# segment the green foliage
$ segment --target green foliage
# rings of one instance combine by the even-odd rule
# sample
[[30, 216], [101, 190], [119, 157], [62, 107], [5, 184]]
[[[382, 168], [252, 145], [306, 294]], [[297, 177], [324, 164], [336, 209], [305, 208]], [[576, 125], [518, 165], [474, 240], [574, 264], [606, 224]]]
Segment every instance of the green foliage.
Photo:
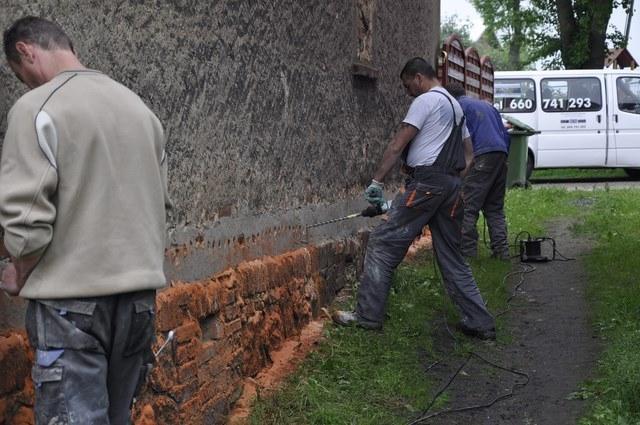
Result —
[[[546, 69], [558, 69], [562, 67], [569, 69], [577, 69], [589, 67], [603, 67], [604, 54], [608, 44], [619, 48], [623, 42], [622, 34], [615, 28], [606, 29], [613, 8], [621, 7], [628, 11], [630, 4], [628, 0], [471, 0], [482, 17], [488, 32], [495, 34], [501, 43], [495, 54], [495, 58], [507, 58], [506, 65], [509, 70], [519, 70], [540, 59]], [[564, 14], [560, 13], [559, 5], [564, 5], [568, 13]]]
[[444, 42], [450, 35], [457, 34], [460, 38], [464, 46], [468, 47], [472, 45], [471, 35], [470, 34], [471, 22], [467, 19], [463, 20], [458, 17], [458, 15], [454, 14], [446, 17], [442, 20], [440, 28], [440, 43]]

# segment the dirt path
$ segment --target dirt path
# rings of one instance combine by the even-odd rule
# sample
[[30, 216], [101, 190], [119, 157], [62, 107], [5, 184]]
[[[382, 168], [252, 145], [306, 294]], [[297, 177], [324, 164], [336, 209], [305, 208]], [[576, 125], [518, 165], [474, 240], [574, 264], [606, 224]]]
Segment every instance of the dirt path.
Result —
[[[599, 352], [599, 341], [594, 337], [589, 321], [587, 303], [585, 299], [586, 281], [583, 256], [590, 250], [590, 241], [575, 237], [569, 230], [569, 221], [551, 223], [547, 234], [558, 241], [558, 250], [577, 261], [535, 264], [536, 270], [526, 276], [498, 333], [507, 333], [512, 336], [507, 344], [479, 342], [475, 348], [477, 353], [496, 364], [524, 372], [529, 376], [528, 385], [514, 389], [514, 396], [499, 402], [490, 407], [461, 413], [452, 413], [422, 422], [426, 424], [539, 425], [574, 425], [586, 407], [583, 401], [570, 399], [570, 394], [578, 390], [581, 383], [593, 374]], [[462, 370], [447, 391], [449, 402], [439, 408], [431, 408], [433, 412], [489, 402], [499, 396], [508, 393], [515, 383], [524, 381], [523, 377], [492, 367], [474, 357]], [[430, 369], [429, 376], [437, 379], [439, 388], [445, 384], [463, 362], [464, 358], [446, 358], [454, 342], [444, 326], [440, 326], [442, 334], [437, 336], [439, 352], [433, 353], [428, 362], [442, 361]], [[519, 275], [509, 280], [509, 289], [519, 282]]]

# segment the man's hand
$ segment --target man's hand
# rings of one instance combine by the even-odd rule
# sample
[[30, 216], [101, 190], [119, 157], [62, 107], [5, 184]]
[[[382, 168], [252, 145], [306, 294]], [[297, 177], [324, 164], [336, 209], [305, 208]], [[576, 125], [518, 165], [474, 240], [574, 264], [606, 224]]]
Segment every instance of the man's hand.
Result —
[[10, 263], [2, 268], [1, 277], [0, 288], [10, 295], [14, 296], [18, 295], [22, 287], [18, 285], [17, 278], [17, 272], [15, 267], [13, 263]]
[[364, 196], [367, 201], [372, 205], [377, 207], [379, 206], [381, 207], [385, 202], [383, 191], [383, 184], [373, 179], [371, 183], [365, 191]]

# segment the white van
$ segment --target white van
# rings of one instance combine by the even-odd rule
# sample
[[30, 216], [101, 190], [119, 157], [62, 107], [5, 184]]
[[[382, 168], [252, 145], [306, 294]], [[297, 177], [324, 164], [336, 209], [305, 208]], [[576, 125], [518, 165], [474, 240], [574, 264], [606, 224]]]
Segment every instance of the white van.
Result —
[[527, 178], [535, 168], [606, 167], [623, 167], [630, 176], [640, 177], [640, 71], [604, 69], [599, 70], [521, 71], [495, 72], [494, 105], [502, 114], [512, 116], [541, 132], [529, 137], [528, 146], [529, 150]]

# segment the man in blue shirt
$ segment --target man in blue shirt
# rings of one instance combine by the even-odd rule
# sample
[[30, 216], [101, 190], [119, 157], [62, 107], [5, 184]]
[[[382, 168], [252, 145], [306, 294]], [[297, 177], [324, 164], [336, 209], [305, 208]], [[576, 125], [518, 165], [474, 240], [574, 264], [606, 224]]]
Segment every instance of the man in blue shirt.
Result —
[[478, 234], [476, 226], [480, 210], [484, 215], [489, 228], [490, 246], [493, 257], [505, 260], [509, 259], [509, 249], [504, 212], [504, 204], [507, 170], [507, 157], [510, 140], [498, 111], [488, 102], [467, 96], [461, 84], [452, 82], [445, 87], [459, 102], [464, 112], [467, 127], [471, 135], [474, 154], [473, 166], [465, 177], [463, 187], [463, 198], [465, 202], [465, 209], [462, 230], [463, 234], [461, 250], [464, 257], [477, 257]]

